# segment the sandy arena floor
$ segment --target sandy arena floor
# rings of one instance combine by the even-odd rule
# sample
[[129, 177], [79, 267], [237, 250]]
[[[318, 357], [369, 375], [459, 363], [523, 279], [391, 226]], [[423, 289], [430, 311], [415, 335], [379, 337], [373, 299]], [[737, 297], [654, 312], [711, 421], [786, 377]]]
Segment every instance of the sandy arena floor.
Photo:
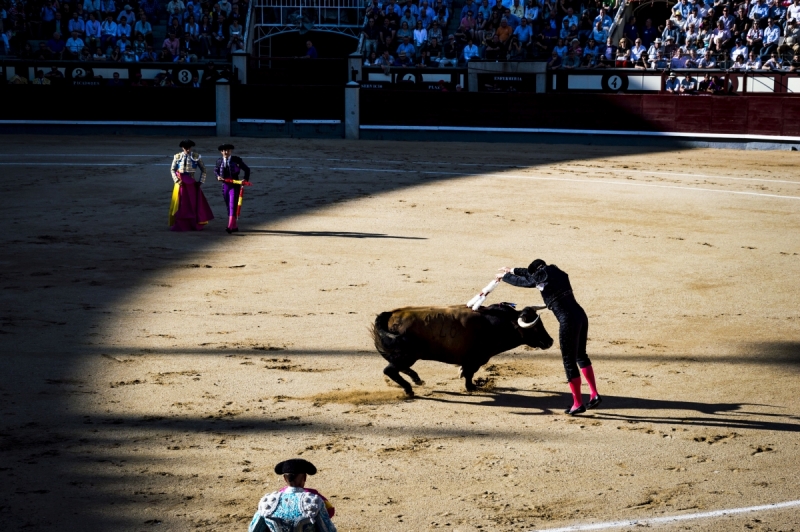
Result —
[[[236, 139], [237, 153], [255, 168], [237, 236], [228, 236], [217, 182], [204, 187], [217, 218], [202, 234], [167, 231], [167, 209], [172, 186], [167, 169], [179, 138], [3, 137], [0, 164], [3, 168], [0, 345], [0, 531], [245, 530], [260, 497], [283, 483], [271, 470], [276, 462], [297, 455], [313, 461], [321, 472], [308, 482], [335, 502], [339, 531], [527, 531], [745, 507], [800, 499], [800, 380], [800, 156], [796, 153], [484, 144], [359, 142]], [[373, 348], [368, 330], [377, 313], [401, 306], [459, 304], [474, 296], [500, 266], [524, 266], [538, 256], [569, 271], [575, 292], [590, 317], [589, 348], [604, 399], [603, 408], [574, 419], [560, 413], [569, 401], [557, 345], [546, 352], [521, 348], [497, 357], [476, 376], [488, 380], [483, 390], [468, 395], [452, 366], [423, 361], [414, 366], [426, 383], [411, 402], [383, 380], [384, 361]], [[800, 506], [784, 509], [660, 525], [659, 530], [800, 530]], [[488, 300], [540, 305], [539, 292], [502, 286]], [[195, 139], [209, 166], [216, 158], [217, 139]], [[548, 311], [542, 319], [555, 338], [558, 324]]]

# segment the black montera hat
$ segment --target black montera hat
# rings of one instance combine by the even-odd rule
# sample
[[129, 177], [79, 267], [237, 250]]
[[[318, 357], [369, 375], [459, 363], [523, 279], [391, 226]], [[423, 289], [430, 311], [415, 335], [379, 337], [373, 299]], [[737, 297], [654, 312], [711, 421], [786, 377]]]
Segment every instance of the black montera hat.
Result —
[[532, 273], [546, 265], [545, 261], [541, 259], [535, 259], [528, 267], [528, 272], [532, 274]]
[[190, 148], [196, 146], [195, 142], [189, 139], [185, 139], [180, 142], [179, 147], [184, 148]]
[[222, 144], [218, 147], [218, 151], [229, 150], [233, 150], [235, 149], [234, 145], [233, 145], [229, 143], [224, 143], [226, 144]]
[[315, 466], [307, 460], [301, 459], [291, 459], [279, 463], [276, 465], [274, 470], [276, 474], [300, 474], [304, 473], [310, 475], [316, 474], [317, 470]]

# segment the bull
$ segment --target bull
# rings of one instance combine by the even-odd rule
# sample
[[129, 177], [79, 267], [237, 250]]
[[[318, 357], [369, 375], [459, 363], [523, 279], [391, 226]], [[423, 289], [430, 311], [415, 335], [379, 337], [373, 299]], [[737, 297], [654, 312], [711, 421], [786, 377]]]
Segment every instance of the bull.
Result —
[[489, 361], [491, 357], [524, 344], [536, 348], [547, 349], [552, 346], [553, 340], [546, 331], [537, 312], [545, 307], [536, 306], [526, 307], [521, 311], [516, 310], [511, 304], [503, 303], [472, 310], [462, 305], [442, 307], [406, 307], [379, 314], [374, 323], [372, 334], [376, 349], [389, 362], [383, 373], [402, 387], [408, 396], [413, 397], [414, 393], [410, 384], [399, 373], [406, 373], [417, 386], [424, 383], [411, 366], [419, 360], [432, 360], [461, 366], [461, 371], [467, 391], [474, 391], [476, 387], [472, 379], [477, 370]]

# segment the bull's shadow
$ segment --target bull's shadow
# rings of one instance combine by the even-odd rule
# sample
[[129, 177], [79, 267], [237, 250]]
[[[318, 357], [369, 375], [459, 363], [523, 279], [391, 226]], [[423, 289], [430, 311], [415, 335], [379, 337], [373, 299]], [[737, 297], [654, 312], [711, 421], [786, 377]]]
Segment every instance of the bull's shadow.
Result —
[[[800, 416], [779, 413], [782, 407], [744, 403], [709, 403], [603, 395], [603, 404], [597, 409], [589, 411], [584, 416], [602, 420], [660, 424], [748, 429], [787, 432], [800, 432]], [[433, 396], [419, 396], [418, 399], [454, 404], [526, 409], [510, 413], [517, 415], [548, 415], [561, 414], [572, 401], [572, 394], [545, 390], [536, 390], [537, 396], [532, 396], [517, 388], [495, 388], [488, 391], [479, 391], [473, 394], [465, 392], [435, 391]], [[777, 410], [773, 413], [764, 413], [744, 410], [748, 405]], [[478, 396], [483, 400], [469, 401], [463, 398]], [[641, 411], [640, 415], [628, 413], [632, 411]], [[670, 414], [658, 415], [667, 410]], [[688, 416], [680, 413], [689, 412]]]

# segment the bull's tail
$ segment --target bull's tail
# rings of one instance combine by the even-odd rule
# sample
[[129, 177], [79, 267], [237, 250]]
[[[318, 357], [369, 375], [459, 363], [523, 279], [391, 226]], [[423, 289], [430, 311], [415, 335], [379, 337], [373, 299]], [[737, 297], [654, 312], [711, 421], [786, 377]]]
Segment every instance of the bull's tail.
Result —
[[393, 312], [383, 312], [376, 317], [372, 330], [374, 344], [377, 350], [387, 361], [392, 362], [396, 361], [408, 353], [409, 341], [403, 334], [395, 334], [389, 331], [388, 326], [388, 322]]

